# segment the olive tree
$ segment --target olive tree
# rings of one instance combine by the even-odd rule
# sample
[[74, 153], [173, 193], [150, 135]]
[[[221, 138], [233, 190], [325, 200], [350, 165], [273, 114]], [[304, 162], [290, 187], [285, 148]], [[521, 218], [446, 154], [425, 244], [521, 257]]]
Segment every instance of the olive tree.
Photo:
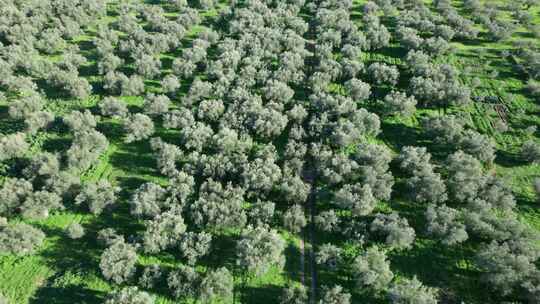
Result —
[[101, 256], [99, 266], [104, 277], [107, 279], [119, 284], [123, 283], [131, 279], [135, 273], [135, 266], [137, 259], [137, 254], [133, 246], [122, 241], [117, 241], [112, 244], [106, 249], [104, 251]]
[[179, 242], [179, 249], [180, 253], [187, 261], [188, 265], [195, 265], [198, 259], [208, 254], [210, 251], [212, 239], [212, 234], [204, 232], [188, 232], [183, 234]]
[[226, 267], [222, 267], [215, 270], [210, 270], [202, 280], [200, 287], [200, 300], [204, 303], [210, 303], [216, 299], [220, 299], [227, 300], [231, 298], [233, 293], [234, 284], [232, 275]]
[[377, 203], [377, 199], [373, 195], [370, 185], [357, 183], [358, 184], [348, 184], [344, 185], [341, 189], [336, 192], [334, 196], [334, 203], [341, 208], [351, 211], [354, 216], [364, 216], [370, 214], [374, 209]]
[[522, 145], [521, 150], [521, 154], [523, 159], [528, 162], [535, 163], [540, 163], [540, 144], [536, 143], [535, 141], [529, 140]]
[[389, 289], [388, 293], [388, 297], [391, 303], [398, 304], [434, 304], [438, 303], [437, 296], [437, 290], [429, 287], [424, 286], [415, 276], [413, 279], [409, 279], [405, 278], [398, 281]]
[[100, 111], [102, 115], [107, 116], [118, 118], [122, 118], [126, 116], [129, 112], [129, 111], [125, 103], [118, 99], [113, 97], [105, 97], [99, 104]]
[[145, 288], [151, 289], [155, 287], [157, 285], [161, 283], [163, 272], [161, 268], [158, 264], [150, 264], [144, 268], [143, 272], [141, 276], [138, 281], [139, 285]]
[[240, 228], [244, 226], [247, 220], [246, 213], [243, 207], [244, 199], [243, 200], [244, 191], [243, 189], [235, 187], [230, 183], [224, 186], [219, 182], [209, 179], [201, 185], [199, 192], [199, 199], [189, 206], [189, 211], [191, 218], [198, 227], [209, 227], [220, 230], [225, 228], [236, 227]]
[[167, 285], [172, 292], [172, 295], [177, 298], [186, 297], [195, 297], [199, 293], [200, 281], [201, 280], [200, 275], [196, 272], [194, 268], [189, 266], [180, 266], [180, 267], [170, 272], [167, 278]]
[[351, 301], [351, 294], [345, 291], [344, 291], [342, 287], [338, 285], [335, 286], [331, 288], [324, 288], [323, 294], [321, 299], [319, 300], [319, 304], [349, 304]]
[[397, 213], [394, 212], [390, 214], [377, 214], [370, 226], [370, 231], [384, 235], [386, 244], [395, 248], [410, 248], [414, 241], [416, 235], [414, 229], [408, 225], [408, 221], [404, 218], [399, 217]]
[[427, 230], [429, 234], [434, 236], [441, 240], [442, 243], [446, 245], [454, 245], [465, 241], [469, 238], [464, 224], [460, 221], [460, 217], [459, 211], [445, 205], [437, 206], [430, 205], [426, 212], [426, 217], [428, 224]]
[[144, 251], [148, 253], [156, 253], [168, 248], [177, 243], [186, 229], [186, 226], [180, 210], [174, 208], [170, 210], [157, 215], [153, 219], [146, 222], [146, 229], [142, 237], [142, 240]]
[[126, 134], [125, 141], [127, 143], [143, 140], [149, 138], [154, 132], [154, 124], [151, 118], [144, 114], [138, 113], [129, 117], [124, 120], [124, 129]]
[[0, 161], [2, 161], [13, 158], [22, 156], [26, 153], [30, 146], [25, 140], [25, 134], [20, 132], [3, 136], [0, 139]]
[[285, 260], [283, 253], [285, 246], [285, 242], [275, 230], [269, 230], [262, 227], [246, 228], [236, 246], [236, 264], [246, 271], [258, 275], [262, 275], [268, 271], [271, 266], [283, 267]]
[[362, 288], [367, 285], [377, 291], [385, 290], [393, 279], [394, 275], [390, 268], [390, 264], [387, 259], [386, 253], [382, 251], [376, 246], [372, 246], [360, 255], [356, 257], [351, 267], [357, 283], [358, 288]]
[[117, 194], [121, 188], [111, 185], [109, 181], [103, 179], [96, 182], [91, 182], [84, 185], [80, 193], [76, 196], [75, 200], [75, 204], [86, 204], [91, 213], [98, 215], [107, 207], [115, 203]]
[[410, 96], [408, 97], [405, 93], [397, 91], [392, 91], [384, 97], [383, 105], [383, 110], [386, 115], [400, 115], [404, 117], [409, 117], [413, 115], [416, 110], [416, 106], [417, 102], [414, 96]]
[[374, 62], [367, 68], [367, 72], [370, 77], [377, 85], [381, 85], [386, 84], [391, 86], [395, 86], [399, 79], [399, 71], [396, 66], [390, 65], [384, 63]]
[[66, 233], [70, 239], [79, 239], [83, 237], [85, 233], [85, 231], [82, 225], [78, 223], [74, 222], [72, 223], [66, 227]]
[[136, 287], [125, 287], [110, 294], [104, 304], [154, 304], [156, 299], [145, 291], [141, 291]]
[[22, 256], [33, 253], [43, 242], [45, 238], [45, 234], [40, 230], [24, 223], [16, 223], [18, 224], [4, 226], [0, 226], [0, 254], [10, 254]]
[[295, 285], [290, 285], [283, 289], [283, 292], [280, 298], [280, 304], [304, 304], [308, 303], [308, 293], [307, 288], [303, 285], [297, 284], [293, 284]]
[[285, 228], [294, 233], [299, 233], [307, 224], [307, 220], [303, 209], [300, 205], [296, 204], [288, 209], [283, 215], [283, 221]]

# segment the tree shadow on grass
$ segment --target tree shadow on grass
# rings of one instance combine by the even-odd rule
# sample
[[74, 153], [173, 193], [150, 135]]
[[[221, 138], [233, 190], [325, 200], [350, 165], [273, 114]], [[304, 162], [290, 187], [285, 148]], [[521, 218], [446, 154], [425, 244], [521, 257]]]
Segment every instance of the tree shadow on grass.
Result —
[[280, 303], [280, 298], [282, 293], [282, 289], [280, 286], [272, 285], [265, 285], [256, 287], [250, 286], [245, 287], [242, 293], [242, 303], [251, 304], [258, 304], [262, 303], [269, 304], [276, 304]]
[[415, 276], [427, 286], [435, 287], [440, 289], [440, 301], [444, 303], [462, 303], [463, 300], [467, 303], [500, 303], [491, 297], [490, 293], [480, 281], [480, 273], [473, 266], [458, 267], [458, 265], [469, 262], [474, 254], [475, 250], [469, 246], [443, 246], [438, 242], [431, 240], [422, 239], [417, 241], [411, 249], [407, 250], [390, 252], [389, 256], [394, 272], [409, 278]]
[[80, 285], [69, 284], [69, 285], [62, 287], [58, 287], [46, 286], [39, 289], [35, 295], [28, 303], [32, 304], [53, 303], [58, 304], [71, 304], [75, 303], [80, 304], [89, 304], [102, 303], [105, 293], [100, 291], [92, 290]]
[[66, 282], [66, 286], [57, 286], [58, 282], [68, 273], [79, 273], [83, 274], [95, 272], [98, 268], [98, 260], [102, 250], [91, 241], [91, 233], [87, 233], [83, 238], [74, 240], [67, 237], [62, 229], [38, 225], [40, 229], [44, 231], [48, 237], [54, 240], [54, 244], [40, 253], [51, 269], [55, 269], [56, 274], [48, 279], [44, 286], [39, 289], [29, 303], [97, 303], [101, 302], [101, 293], [97, 291], [91, 290], [84, 286]]

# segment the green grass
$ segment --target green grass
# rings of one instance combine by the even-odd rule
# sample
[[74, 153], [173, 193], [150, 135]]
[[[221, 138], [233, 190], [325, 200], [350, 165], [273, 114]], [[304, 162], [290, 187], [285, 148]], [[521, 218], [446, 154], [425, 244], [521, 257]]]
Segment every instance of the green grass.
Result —
[[[157, 170], [147, 142], [123, 144], [120, 121], [103, 119], [97, 129], [107, 135], [110, 145], [97, 164], [82, 175], [83, 183], [106, 179], [123, 188], [118, 206], [113, 212], [98, 217], [89, 215], [71, 206], [66, 211], [58, 212], [45, 220], [34, 222], [47, 233], [46, 242], [36, 255], [24, 257], [0, 256], [0, 291], [13, 303], [99, 303], [114, 286], [102, 278], [98, 265], [102, 249], [94, 241], [97, 230], [106, 227], [112, 227], [127, 235], [140, 231], [142, 225], [130, 217], [128, 203], [130, 193], [144, 182], [155, 182], [163, 185], [168, 182]], [[500, 118], [490, 105], [476, 105], [454, 110], [470, 116], [469, 126], [493, 137], [497, 141], [498, 155], [495, 165], [496, 173], [508, 181], [516, 195], [520, 217], [535, 228], [540, 229], [540, 212], [531, 187], [532, 180], [540, 175], [540, 166], [524, 165], [517, 154], [522, 143], [532, 137], [523, 131], [527, 126], [540, 125], [538, 106], [524, 91], [524, 81], [500, 55], [500, 51], [512, 49], [515, 41], [522, 38], [520, 28], [518, 33], [508, 41], [501, 42], [477, 41], [467, 44], [455, 42], [456, 53], [441, 59], [463, 70], [470, 66], [471, 71], [463, 75], [462, 81], [468, 85], [475, 76], [481, 80], [481, 85], [474, 90], [474, 94], [498, 96], [508, 109], [507, 118], [511, 130], [503, 134], [493, 129], [493, 124]], [[411, 250], [394, 252], [390, 255], [393, 269], [399, 277], [418, 276], [425, 284], [440, 288], [443, 296], [451, 299], [456, 295], [467, 303], [485, 303], [499, 300], [491, 298], [490, 291], [478, 282], [479, 272], [470, 265], [471, 258], [475, 250], [474, 246], [447, 249], [423, 236], [423, 207], [400, 199], [381, 203], [377, 210], [386, 212], [396, 210], [407, 217], [420, 236]], [[274, 268], [263, 276], [250, 278], [244, 287], [242, 277], [235, 276], [235, 288], [243, 294], [243, 303], [276, 303], [282, 287], [292, 281], [299, 281], [299, 237], [281, 231], [287, 242], [287, 263], [284, 271]], [[419, 110], [412, 119], [386, 118], [382, 125], [383, 133], [377, 140], [386, 144], [395, 152], [405, 145], [424, 144], [418, 133], [419, 119], [424, 116], [438, 114], [432, 110]], [[319, 286], [339, 283], [353, 291], [355, 303], [385, 303], [381, 298], [357, 289], [347, 275], [318, 268]], [[75, 109], [95, 109], [100, 96], [94, 96], [84, 101], [51, 100], [47, 105], [48, 109], [61, 116]], [[69, 140], [67, 135], [56, 132], [42, 133], [33, 136], [31, 153], [57, 146], [58, 142]], [[233, 253], [230, 248], [232, 235], [222, 235], [209, 263], [224, 263], [233, 269]], [[362, 60], [402, 64], [403, 51], [393, 45], [385, 50], [363, 54]], [[322, 234], [317, 236], [317, 244], [306, 244], [307, 248], [329, 242], [334, 242], [343, 246], [350, 258], [358, 253], [362, 248], [344, 239]], [[173, 253], [168, 252], [158, 256], [140, 255], [139, 261], [140, 266], [157, 262], [171, 268], [179, 264]], [[0, 103], [0, 133], [7, 134], [24, 128], [7, 118], [7, 105]], [[87, 230], [87, 236], [80, 240], [66, 239], [63, 229], [74, 221], [81, 222]], [[140, 108], [143, 100], [139, 97], [122, 97], [134, 111]], [[163, 294], [157, 294], [157, 303], [179, 303]], [[203, 28], [194, 26], [186, 39], [184, 46]], [[157, 136], [178, 137], [178, 133], [158, 129]], [[319, 211], [328, 206], [328, 201], [322, 200], [316, 203]], [[79, 38], [76, 42], [89, 42], [92, 29], [89, 34]], [[162, 59], [171, 61], [176, 54], [165, 54]], [[213, 11], [204, 14], [205, 18], [213, 18], [217, 14]], [[363, 1], [355, 1], [355, 15], [359, 9]], [[492, 70], [499, 71], [499, 77], [489, 77]], [[535, 23], [539, 25], [540, 17], [537, 7]], [[111, 23], [115, 19], [109, 16], [101, 21]], [[153, 82], [151, 90], [158, 90]], [[91, 60], [89, 66], [96, 65]]]

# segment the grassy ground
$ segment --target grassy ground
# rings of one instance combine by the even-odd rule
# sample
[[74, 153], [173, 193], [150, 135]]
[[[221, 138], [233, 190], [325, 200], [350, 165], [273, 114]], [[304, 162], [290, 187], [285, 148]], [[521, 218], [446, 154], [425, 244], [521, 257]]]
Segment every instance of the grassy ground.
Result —
[[[55, 214], [45, 220], [34, 223], [47, 233], [46, 242], [36, 255], [25, 257], [0, 257], [0, 291], [13, 303], [98, 303], [113, 287], [100, 275], [98, 264], [102, 249], [94, 241], [96, 232], [103, 227], [112, 227], [125, 234], [140, 230], [142, 226], [130, 217], [127, 201], [131, 192], [144, 182], [150, 181], [162, 184], [167, 182], [157, 171], [148, 143], [123, 144], [121, 125], [117, 120], [105, 119], [99, 123], [98, 130], [104, 133], [111, 143], [99, 163], [84, 174], [83, 181], [93, 181], [105, 178], [123, 189], [117, 209], [110, 213], [95, 217], [73, 208]], [[524, 92], [524, 79], [500, 54], [501, 50], [512, 49], [516, 39], [522, 39], [524, 34], [521, 28], [510, 40], [496, 43], [481, 39], [466, 43], [453, 43], [458, 52], [443, 59], [464, 71], [463, 82], [470, 83], [473, 77], [478, 77], [482, 83], [473, 93], [500, 97], [501, 103], [507, 110], [505, 118], [511, 130], [502, 134], [493, 128], [495, 121], [502, 119], [493, 109], [493, 105], [477, 105], [458, 110], [470, 116], [470, 126], [495, 138], [498, 145], [498, 155], [494, 168], [497, 174], [507, 179], [516, 195], [520, 214], [525, 221], [540, 229], [540, 211], [534, 199], [531, 184], [534, 177], [540, 176], [540, 167], [521, 163], [517, 154], [520, 146], [525, 140], [538, 137], [538, 133], [530, 135], [523, 131], [527, 126], [540, 125], [539, 106]], [[427, 285], [441, 288], [443, 296], [450, 299], [457, 296], [466, 303], [493, 303], [498, 300], [491, 298], [490, 291], [478, 282], [479, 272], [471, 266], [470, 259], [476, 249], [473, 245], [449, 250], [426, 238], [423, 232], [423, 206], [398, 199], [381, 205], [380, 210], [396, 210], [407, 217], [420, 236], [412, 250], [391, 253], [392, 266], [397, 275], [410, 277], [416, 275]], [[242, 291], [244, 303], [277, 303], [280, 287], [292, 280], [299, 281], [299, 268], [298, 237], [282, 232], [288, 244], [285, 272], [274, 269], [264, 276], [251, 278], [245, 288], [240, 277], [235, 278], [236, 289]], [[420, 110], [411, 120], [387, 119], [383, 122], [382, 141], [394, 150], [405, 145], [419, 144], [420, 140], [418, 120], [422, 116], [435, 114], [428, 110]], [[37, 134], [33, 141], [33, 151], [59, 149], [60, 144], [69, 144], [69, 137], [59, 133]], [[234, 236], [221, 235], [213, 256], [207, 263], [219, 263], [233, 269], [231, 246]], [[100, 97], [95, 96], [84, 102], [53, 101], [47, 106], [60, 116], [72, 109], [90, 109], [96, 112], [96, 103]], [[319, 286], [340, 284], [355, 291], [354, 284], [345, 274], [318, 268]], [[382, 61], [399, 64], [405, 52], [394, 46], [380, 52], [366, 54], [365, 61]], [[87, 235], [81, 240], [71, 240], [64, 235], [63, 229], [74, 221], [82, 223], [87, 230]], [[174, 254], [165, 254], [158, 256], [140, 256], [139, 265], [146, 265], [157, 262], [170, 267], [177, 265]], [[329, 241], [342, 245], [351, 257], [359, 250], [356, 245], [334, 236], [317, 235], [317, 246]], [[0, 130], [8, 134], [23, 127], [7, 119], [7, 106], [0, 103]], [[356, 292], [354, 296], [355, 303], [385, 303], [372, 295]], [[141, 107], [142, 98], [123, 98], [134, 110]], [[158, 294], [158, 303], [179, 303], [162, 294]], [[173, 138], [176, 134], [158, 127], [158, 135]], [[91, 29], [87, 35], [80, 38], [78, 43], [82, 45], [89, 43], [92, 33]], [[317, 210], [323, 210], [328, 203], [322, 198], [317, 203]], [[361, 1], [356, 1], [355, 15], [359, 15]], [[163, 56], [164, 62], [170, 62], [173, 54]], [[89, 69], [95, 68], [95, 61], [90, 60]], [[202, 28], [193, 28], [191, 37]], [[492, 77], [493, 70], [498, 72], [498, 77]], [[206, 17], [211, 18], [215, 13], [209, 12]], [[103, 22], [112, 22], [112, 16]], [[87, 56], [91, 59], [93, 54], [89, 52]], [[190, 45], [187, 38], [184, 45]]]

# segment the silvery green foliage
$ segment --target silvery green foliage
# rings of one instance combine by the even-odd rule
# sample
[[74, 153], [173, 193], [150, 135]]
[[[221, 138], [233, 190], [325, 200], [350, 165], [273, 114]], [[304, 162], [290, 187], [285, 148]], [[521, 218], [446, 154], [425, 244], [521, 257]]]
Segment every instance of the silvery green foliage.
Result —
[[419, 171], [426, 167], [431, 169], [431, 155], [425, 147], [404, 146], [396, 160], [400, 163], [400, 168], [409, 174], [414, 174], [415, 171]]
[[341, 208], [351, 211], [352, 215], [357, 216], [362, 216], [369, 215], [374, 209], [377, 203], [377, 200], [372, 193], [371, 188], [368, 184], [363, 184], [357, 183], [355, 184], [346, 184], [339, 190], [335, 193], [334, 198], [334, 203]]
[[427, 230], [429, 234], [441, 240], [444, 245], [454, 245], [466, 241], [468, 237], [465, 227], [460, 218], [460, 212], [457, 210], [446, 206], [446, 205], [437, 206], [429, 205], [426, 212], [426, 217], [428, 224]]
[[416, 171], [414, 171], [413, 176], [407, 179], [406, 184], [410, 191], [409, 194], [414, 201], [421, 202], [438, 203], [446, 201], [448, 197], [445, 184], [439, 173], [433, 171], [431, 167], [427, 166]]
[[452, 199], [458, 202], [465, 202], [474, 200], [477, 196], [480, 190], [485, 185], [487, 180], [483, 173], [483, 168], [481, 163], [473, 157], [461, 151], [457, 151], [449, 156], [447, 160], [448, 177], [447, 181], [447, 185], [450, 196]]
[[164, 114], [169, 112], [169, 108], [171, 103], [170, 99], [165, 95], [156, 95], [151, 93], [146, 96], [144, 101], [143, 108], [145, 114], [152, 116], [156, 116]]
[[336, 246], [329, 243], [327, 243], [320, 246], [319, 247], [315, 255], [315, 260], [317, 264], [325, 267], [331, 270], [336, 270], [340, 265], [342, 261], [342, 257], [343, 251], [341, 248]]
[[146, 222], [146, 230], [142, 237], [144, 251], [148, 253], [156, 253], [166, 249], [174, 245], [179, 241], [186, 229], [180, 209], [174, 208], [170, 210], [157, 215], [153, 219]]
[[196, 122], [195, 124], [191, 125], [186, 129], [183, 130], [182, 137], [182, 142], [186, 149], [192, 149], [196, 151], [202, 151], [205, 146], [210, 140], [214, 134], [213, 129], [208, 125], [204, 123], [200, 122]]
[[117, 242], [123, 242], [125, 241], [123, 236], [119, 235], [113, 228], [104, 228], [99, 231], [97, 235], [97, 240], [99, 244], [103, 246], [108, 247]]
[[61, 171], [56, 174], [50, 177], [45, 180], [45, 190], [50, 191], [62, 197], [63, 201], [74, 199], [80, 189], [80, 177], [71, 172], [67, 171]]
[[19, 133], [14, 133], [3, 136], [0, 139], [0, 161], [2, 161], [22, 156], [26, 153], [29, 148], [29, 144], [25, 140], [25, 134], [21, 132], [17, 132]]
[[18, 223], [13, 225], [1, 226], [0, 229], [0, 254], [9, 254], [21, 256], [33, 253], [43, 242], [45, 235], [42, 231], [27, 224], [23, 223]]
[[28, 115], [25, 119], [24, 122], [26, 126], [26, 131], [30, 134], [36, 134], [39, 130], [46, 129], [54, 122], [55, 118], [54, 114], [50, 112], [46, 111], [38, 111]]
[[400, 25], [396, 28], [396, 33], [401, 42], [401, 43], [405, 48], [414, 50], [419, 49], [422, 44], [424, 43], [424, 39], [419, 35], [418, 30]]
[[276, 204], [270, 201], [262, 201], [258, 199], [252, 204], [248, 214], [248, 218], [254, 226], [258, 226], [267, 225], [271, 223], [274, 219], [275, 207]]
[[75, 132], [71, 147], [66, 151], [68, 167], [79, 171], [83, 171], [87, 169], [98, 160], [99, 156], [108, 148], [109, 143], [106, 137], [100, 132], [93, 130], [89, 130], [85, 131], [79, 131]]
[[307, 220], [303, 208], [299, 204], [295, 204], [288, 209], [283, 215], [283, 224], [286, 229], [294, 233], [299, 233], [307, 224]]
[[45, 104], [45, 102], [42, 96], [36, 93], [26, 95], [22, 97], [15, 101], [9, 103], [8, 113], [11, 118], [16, 119], [23, 119], [27, 117], [31, 114], [42, 110]]
[[204, 303], [210, 303], [218, 299], [222, 299], [228, 301], [232, 297], [233, 293], [234, 283], [232, 275], [226, 267], [222, 267], [215, 270], [208, 271], [206, 275], [202, 280], [200, 287], [200, 292], [199, 299]]
[[461, 84], [458, 71], [453, 67], [447, 64], [436, 66], [427, 76], [419, 76], [413, 77], [410, 81], [409, 90], [424, 106], [435, 106], [444, 107], [464, 105], [470, 103], [470, 89]]
[[0, 189], [0, 215], [6, 216], [10, 216], [14, 214], [20, 207], [29, 195], [30, 196], [33, 192], [33, 185], [28, 181], [24, 179], [14, 178], [6, 178], [3, 183], [2, 187]]
[[275, 184], [281, 179], [281, 170], [279, 166], [272, 160], [258, 158], [253, 161], [247, 164], [245, 167], [243, 174], [244, 183], [246, 188], [258, 194], [263, 193], [267, 193], [273, 189]]
[[399, 71], [396, 66], [390, 65], [383, 63], [375, 62], [370, 65], [367, 69], [367, 73], [376, 84], [379, 85], [387, 84], [388, 85], [395, 86], [399, 79]]
[[353, 78], [349, 80], [344, 84], [347, 91], [351, 98], [356, 101], [364, 101], [368, 100], [371, 94], [371, 86], [368, 84], [358, 79], [354, 78]]
[[199, 274], [195, 270], [193, 267], [181, 265], [179, 268], [170, 272], [167, 278], [167, 285], [175, 298], [185, 298], [196, 297], [199, 292], [199, 287], [201, 279]]
[[173, 94], [181, 87], [180, 80], [175, 75], [169, 74], [162, 79], [161, 82], [162, 91], [165, 93], [169, 94]]
[[130, 200], [131, 210], [131, 214], [138, 216], [147, 217], [154, 217], [161, 213], [163, 209], [167, 206], [166, 200], [167, 190], [158, 185], [154, 183], [149, 182], [142, 185], [135, 191]]
[[62, 201], [60, 196], [55, 193], [42, 190], [41, 191], [37, 191], [30, 194], [28, 196], [24, 202], [20, 207], [20, 211], [23, 218], [30, 219], [44, 219], [48, 217], [51, 211], [61, 209], [63, 209]]
[[69, 238], [74, 239], [78, 239], [82, 238], [85, 234], [85, 231], [82, 225], [78, 223], [74, 222], [67, 226], [66, 230], [66, 234], [67, 234]]
[[195, 184], [194, 177], [182, 171], [178, 171], [180, 172], [176, 172], [170, 176], [169, 185], [167, 189], [170, 196], [168, 199], [170, 203], [176, 205], [180, 206], [184, 206], [190, 198], [194, 191]]
[[412, 50], [407, 53], [405, 59], [406, 69], [415, 76], [428, 76], [432, 72], [433, 68], [433, 64], [431, 63], [430, 56], [426, 54], [419, 50], [418, 51]]
[[192, 112], [188, 109], [183, 107], [177, 110], [172, 110], [168, 113], [164, 115], [163, 120], [164, 120], [163, 124], [165, 128], [172, 129], [181, 129], [181, 130], [190, 128], [191, 126], [195, 124], [195, 119]]
[[377, 199], [388, 200], [391, 194], [394, 181], [392, 174], [389, 171], [389, 164], [392, 159], [389, 149], [385, 146], [376, 144], [361, 143], [357, 147], [356, 151], [353, 155], [353, 159], [359, 167], [361, 174], [360, 181], [364, 184], [368, 184], [371, 188], [373, 194]]
[[532, 140], [528, 140], [522, 145], [521, 150], [521, 154], [523, 159], [528, 162], [535, 163], [540, 163], [540, 144], [539, 144]]
[[217, 122], [223, 114], [225, 110], [225, 106], [223, 101], [218, 99], [211, 99], [209, 100], [204, 100], [200, 102], [198, 108], [197, 113], [197, 117], [202, 120], [209, 123], [213, 122]]
[[285, 173], [282, 177], [281, 182], [278, 186], [285, 200], [292, 203], [297, 202], [302, 202], [306, 200], [309, 194], [309, 191], [311, 188], [309, 184], [305, 183], [299, 175], [290, 173]]
[[140, 286], [144, 288], [151, 289], [158, 285], [162, 279], [163, 275], [163, 273], [159, 265], [157, 264], [152, 264], [150, 265], [145, 267], [141, 276], [138, 281]]
[[446, 115], [442, 117], [433, 117], [422, 120], [422, 126], [424, 130], [426, 130], [427, 135], [434, 139], [437, 143], [444, 144], [454, 144], [458, 143], [461, 139], [463, 135], [464, 130], [463, 123], [458, 117], [451, 115]]
[[244, 226], [247, 220], [246, 214], [243, 205], [244, 201], [243, 197], [244, 193], [243, 189], [234, 187], [231, 183], [224, 186], [219, 182], [209, 179], [201, 185], [199, 192], [199, 198], [190, 207], [189, 213], [191, 218], [198, 227], [209, 227], [215, 229], [222, 229], [234, 227], [240, 228]]
[[[466, 130], [463, 135], [459, 144], [460, 149], [469, 154], [475, 157], [482, 162], [490, 164], [494, 162], [495, 156], [495, 144], [492, 139], [488, 136], [479, 133], [473, 130]], [[540, 145], [538, 150], [540, 158]]]
[[95, 129], [97, 125], [97, 119], [88, 110], [83, 111], [85, 112], [74, 111], [67, 115], [63, 119], [65, 124], [74, 132], [78, 132]]
[[114, 72], [120, 67], [124, 64], [124, 60], [120, 58], [113, 53], [109, 52], [105, 54], [97, 61], [98, 72], [100, 75], [104, 75], [110, 72]]
[[422, 46], [426, 53], [430, 54], [430, 55], [435, 57], [447, 54], [451, 51], [452, 47], [448, 41], [441, 37], [432, 37], [425, 39]]
[[285, 257], [283, 253], [285, 248], [285, 242], [279, 234], [274, 230], [269, 230], [260, 226], [254, 228], [248, 227], [244, 230], [239, 241], [236, 243], [236, 264], [246, 271], [259, 275], [265, 274], [272, 266], [283, 267], [285, 263]]
[[438, 303], [437, 296], [438, 291], [436, 289], [424, 286], [415, 276], [413, 279], [404, 278], [398, 281], [389, 289], [388, 293], [388, 297], [392, 304], [434, 304]]
[[415, 239], [416, 235], [414, 229], [410, 227], [408, 221], [404, 218], [399, 217], [397, 213], [394, 212], [387, 215], [378, 213], [370, 226], [370, 231], [385, 237], [385, 244], [394, 248], [404, 248], [406, 249], [411, 247]]
[[318, 304], [350, 304], [351, 298], [351, 294], [345, 291], [344, 291], [342, 287], [338, 285], [333, 286], [335, 287], [329, 288], [324, 288], [324, 291], [321, 299]]
[[136, 287], [124, 287], [118, 291], [111, 293], [105, 303], [106, 304], [154, 304], [156, 299], [145, 291], [141, 291]]
[[108, 96], [103, 99], [99, 104], [100, 111], [103, 116], [108, 116], [116, 118], [122, 118], [126, 116], [129, 112], [126, 104], [120, 100], [116, 98]]
[[7, 299], [4, 295], [0, 293], [0, 304], [9, 304]]
[[124, 128], [126, 135], [124, 142], [129, 143], [146, 139], [153, 135], [154, 131], [154, 124], [152, 120], [148, 115], [137, 113], [129, 117], [124, 120]]
[[132, 278], [135, 273], [135, 266], [137, 259], [137, 255], [134, 247], [133, 246], [122, 241], [117, 241], [112, 244], [106, 249], [104, 251], [101, 256], [99, 265], [102, 273], [105, 278], [119, 284], [126, 282]]
[[493, 241], [482, 248], [476, 257], [476, 263], [484, 274], [483, 279], [492, 285], [504, 295], [507, 295], [516, 290], [520, 290], [523, 286], [527, 292], [532, 294], [536, 291], [532, 287], [534, 286], [538, 270], [534, 264], [540, 255], [539, 249], [532, 244], [530, 239], [520, 239], [517, 238], [500, 243]]
[[76, 204], [80, 204], [85, 203], [87, 206], [90, 212], [96, 215], [100, 214], [105, 208], [115, 203], [116, 199], [116, 195], [121, 189], [112, 185], [106, 180], [100, 180], [97, 182], [91, 182], [84, 185], [80, 193], [76, 196], [75, 201]]
[[389, 45], [391, 37], [391, 35], [387, 28], [382, 24], [380, 22], [379, 18], [375, 15], [365, 15], [364, 19], [365, 27], [365, 33], [367, 45], [367, 49], [372, 50], [380, 49]]
[[268, 101], [272, 101], [281, 104], [285, 104], [289, 103], [292, 99], [294, 95], [294, 90], [285, 83], [277, 80], [269, 80], [266, 84], [262, 89], [264, 96]]
[[388, 115], [399, 115], [405, 117], [409, 117], [413, 115], [416, 110], [416, 106], [417, 102], [414, 96], [407, 96], [405, 93], [397, 91], [393, 91], [385, 96], [383, 103], [384, 112]]
[[377, 246], [372, 246], [363, 253], [356, 257], [351, 267], [356, 280], [358, 288], [363, 288], [367, 285], [377, 291], [385, 290], [393, 279], [394, 275], [390, 268], [390, 264], [384, 251], [380, 250]]
[[161, 61], [153, 55], [143, 54], [135, 58], [134, 64], [138, 73], [146, 78], [153, 78], [160, 74]]
[[202, 232], [185, 232], [182, 236], [179, 242], [179, 249], [180, 253], [187, 261], [188, 265], [195, 265], [198, 260], [209, 253], [211, 248], [212, 236], [210, 233]]
[[307, 288], [303, 285], [299, 284], [293, 284], [295, 285], [290, 285], [283, 289], [283, 292], [280, 299], [280, 304], [304, 304], [308, 303], [308, 292]]
[[120, 78], [120, 91], [122, 96], [136, 96], [144, 92], [145, 89], [144, 80], [143, 78], [137, 75], [132, 75], [132, 76], [128, 78], [124, 76], [124, 77]]
[[155, 137], [150, 140], [150, 144], [152, 149], [156, 155], [157, 161], [157, 166], [161, 173], [170, 177], [177, 176], [178, 172], [176, 168], [176, 162], [180, 160], [183, 155], [182, 151], [178, 146], [171, 144], [166, 143], [158, 137]]
[[308, 113], [304, 106], [303, 106], [299, 104], [295, 104], [287, 113], [288, 117], [290, 121], [295, 121], [293, 122], [301, 123], [304, 119], [308, 117]]
[[315, 216], [314, 220], [316, 227], [322, 231], [327, 232], [333, 232], [337, 230], [339, 226], [340, 222], [340, 220], [338, 216], [335, 212], [334, 210], [330, 210], [321, 212], [316, 216]]
[[23, 175], [30, 179], [34, 179], [40, 177], [49, 177], [54, 176], [58, 174], [60, 170], [60, 163], [58, 157], [58, 155], [47, 152], [40, 152], [31, 159], [29, 164], [23, 171]]

